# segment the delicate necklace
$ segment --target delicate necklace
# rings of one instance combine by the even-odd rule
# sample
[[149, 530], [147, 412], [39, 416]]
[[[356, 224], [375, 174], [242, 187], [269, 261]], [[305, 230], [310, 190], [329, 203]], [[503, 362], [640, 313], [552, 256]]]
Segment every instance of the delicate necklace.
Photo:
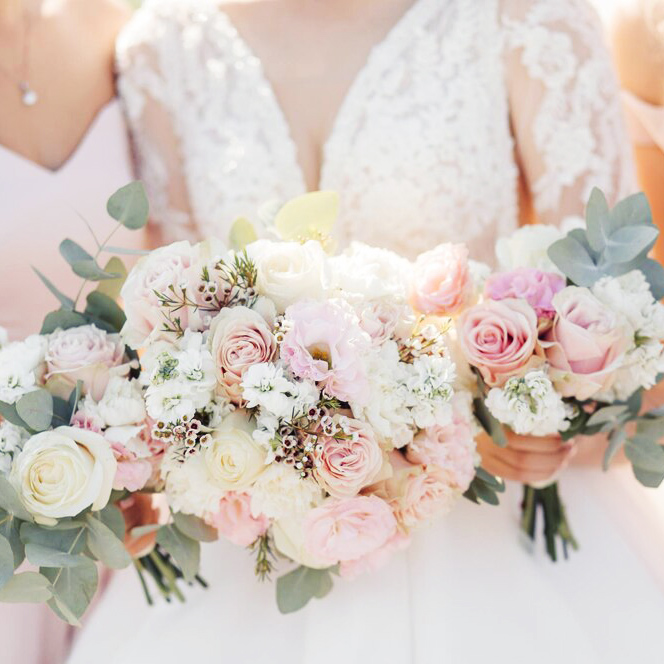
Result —
[[20, 94], [22, 103], [26, 106], [33, 106], [38, 102], [38, 94], [33, 90], [28, 81], [28, 73], [30, 34], [30, 30], [33, 22], [24, 15], [23, 20], [23, 29], [22, 54], [18, 69], [18, 75], [13, 74], [8, 68], [0, 65], [0, 72], [2, 73], [16, 85]]

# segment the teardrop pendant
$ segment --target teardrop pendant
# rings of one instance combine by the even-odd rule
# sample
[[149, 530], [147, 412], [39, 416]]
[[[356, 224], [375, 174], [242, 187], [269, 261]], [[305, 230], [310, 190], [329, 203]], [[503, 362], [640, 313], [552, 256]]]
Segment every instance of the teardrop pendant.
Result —
[[36, 92], [31, 88], [27, 81], [22, 81], [19, 85], [19, 91], [20, 89], [22, 103], [26, 106], [32, 106], [36, 104], [38, 100], [38, 96]]

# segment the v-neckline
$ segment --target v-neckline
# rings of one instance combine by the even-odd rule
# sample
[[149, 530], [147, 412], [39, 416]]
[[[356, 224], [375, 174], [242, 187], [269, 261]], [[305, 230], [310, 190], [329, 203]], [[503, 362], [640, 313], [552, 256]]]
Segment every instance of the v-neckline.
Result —
[[97, 113], [91, 121], [81, 139], [63, 163], [55, 169], [50, 168], [0, 143], [0, 153], [4, 153], [9, 157], [50, 178], [54, 178], [61, 176], [69, 170], [85, 151], [97, 128], [101, 123], [103, 117], [119, 104], [118, 98], [113, 98], [106, 103]]
[[[350, 116], [351, 111], [357, 100], [368, 88], [368, 81], [378, 69], [377, 65], [383, 56], [394, 54], [393, 44], [398, 44], [402, 34], [406, 34], [419, 18], [420, 14], [428, 4], [437, 0], [415, 0], [412, 4], [389, 29], [384, 37], [371, 46], [366, 60], [354, 75], [337, 111], [328, 134], [321, 146], [321, 157], [318, 178], [317, 189], [325, 189], [327, 180], [330, 148], [341, 134], [340, 129]], [[217, 11], [216, 15], [230, 32], [238, 48], [255, 63], [255, 71], [266, 93], [268, 102], [272, 105], [276, 117], [280, 123], [284, 142], [287, 147], [297, 175], [299, 188], [303, 191], [310, 191], [307, 185], [305, 173], [299, 158], [299, 150], [290, 125], [278, 97], [273, 83], [267, 75], [262, 61], [241, 34], [230, 17], [217, 2], [213, 0], [214, 7]]]

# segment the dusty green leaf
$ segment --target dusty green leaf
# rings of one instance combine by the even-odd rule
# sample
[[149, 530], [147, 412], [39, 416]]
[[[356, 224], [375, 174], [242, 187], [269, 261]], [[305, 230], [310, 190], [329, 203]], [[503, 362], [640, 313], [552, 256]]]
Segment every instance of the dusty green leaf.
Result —
[[143, 184], [139, 181], [135, 181], [121, 188], [110, 197], [107, 204], [107, 210], [109, 215], [127, 228], [133, 230], [137, 230], [143, 228], [146, 224], [148, 220], [149, 210], [149, 205]]
[[332, 581], [329, 569], [315, 569], [302, 566], [278, 578], [276, 584], [277, 604], [280, 612], [286, 614], [301, 610], [313, 598], [321, 598], [328, 594], [332, 588]]
[[33, 266], [34, 271], [47, 288], [60, 302], [63, 308], [70, 310], [73, 310], [74, 306], [74, 301], [63, 293], [41, 272]]
[[50, 587], [50, 581], [44, 576], [36, 572], [29, 571], [16, 574], [0, 589], [0, 602], [11, 603], [40, 603], [48, 601], [52, 595]]
[[193, 581], [199, 569], [200, 561], [200, 543], [182, 533], [170, 524], [159, 529], [156, 540], [174, 559], [181, 568], [185, 581]]
[[106, 566], [112, 569], [121, 569], [126, 567], [131, 564], [131, 557], [127, 551], [122, 540], [118, 538], [112, 530], [100, 520], [91, 514], [86, 514], [86, 522], [88, 527], [87, 532], [87, 543], [91, 553]]
[[37, 389], [22, 396], [16, 403], [16, 411], [20, 418], [33, 430], [37, 432], [41, 432], [46, 430], [50, 427], [53, 416], [53, 397], [46, 389]]
[[211, 542], [218, 539], [218, 534], [215, 528], [211, 527], [201, 519], [193, 515], [178, 513], [173, 514], [175, 527], [187, 536], [197, 541], [206, 542]]

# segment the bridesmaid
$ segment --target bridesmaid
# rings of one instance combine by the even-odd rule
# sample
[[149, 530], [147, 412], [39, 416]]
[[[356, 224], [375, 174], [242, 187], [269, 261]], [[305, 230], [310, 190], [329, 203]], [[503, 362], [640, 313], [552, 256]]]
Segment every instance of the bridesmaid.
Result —
[[[127, 140], [120, 110], [114, 97], [113, 50], [115, 36], [128, 17], [128, 8], [119, 0], [0, 0], [0, 326], [7, 328], [11, 340], [37, 331], [45, 313], [60, 306], [29, 267], [34, 264], [67, 294], [76, 293], [80, 280], [74, 276], [58, 253], [58, 242], [69, 235], [92, 251], [94, 243], [80, 216], [85, 218], [98, 236], [105, 237], [114, 226], [105, 214], [105, 202], [111, 193], [132, 179]], [[0, 661], [27, 664], [59, 664], [66, 655], [71, 632], [46, 606], [0, 605]], [[119, 232], [112, 243], [135, 246], [141, 238]]]
[[[70, 236], [91, 251], [96, 246], [81, 217], [85, 218], [100, 239], [106, 237], [114, 225], [104, 212], [108, 195], [132, 179], [127, 139], [118, 102], [114, 99], [113, 48], [115, 36], [130, 14], [123, 0], [0, 0], [0, 192], [0, 250], [0, 326], [8, 329], [10, 339], [38, 331], [44, 314], [60, 305], [39, 280], [30, 265], [45, 273], [64, 293], [75, 294], [80, 283], [58, 253], [58, 242]], [[115, 245], [141, 241], [131, 233], [119, 233], [112, 239]]]

